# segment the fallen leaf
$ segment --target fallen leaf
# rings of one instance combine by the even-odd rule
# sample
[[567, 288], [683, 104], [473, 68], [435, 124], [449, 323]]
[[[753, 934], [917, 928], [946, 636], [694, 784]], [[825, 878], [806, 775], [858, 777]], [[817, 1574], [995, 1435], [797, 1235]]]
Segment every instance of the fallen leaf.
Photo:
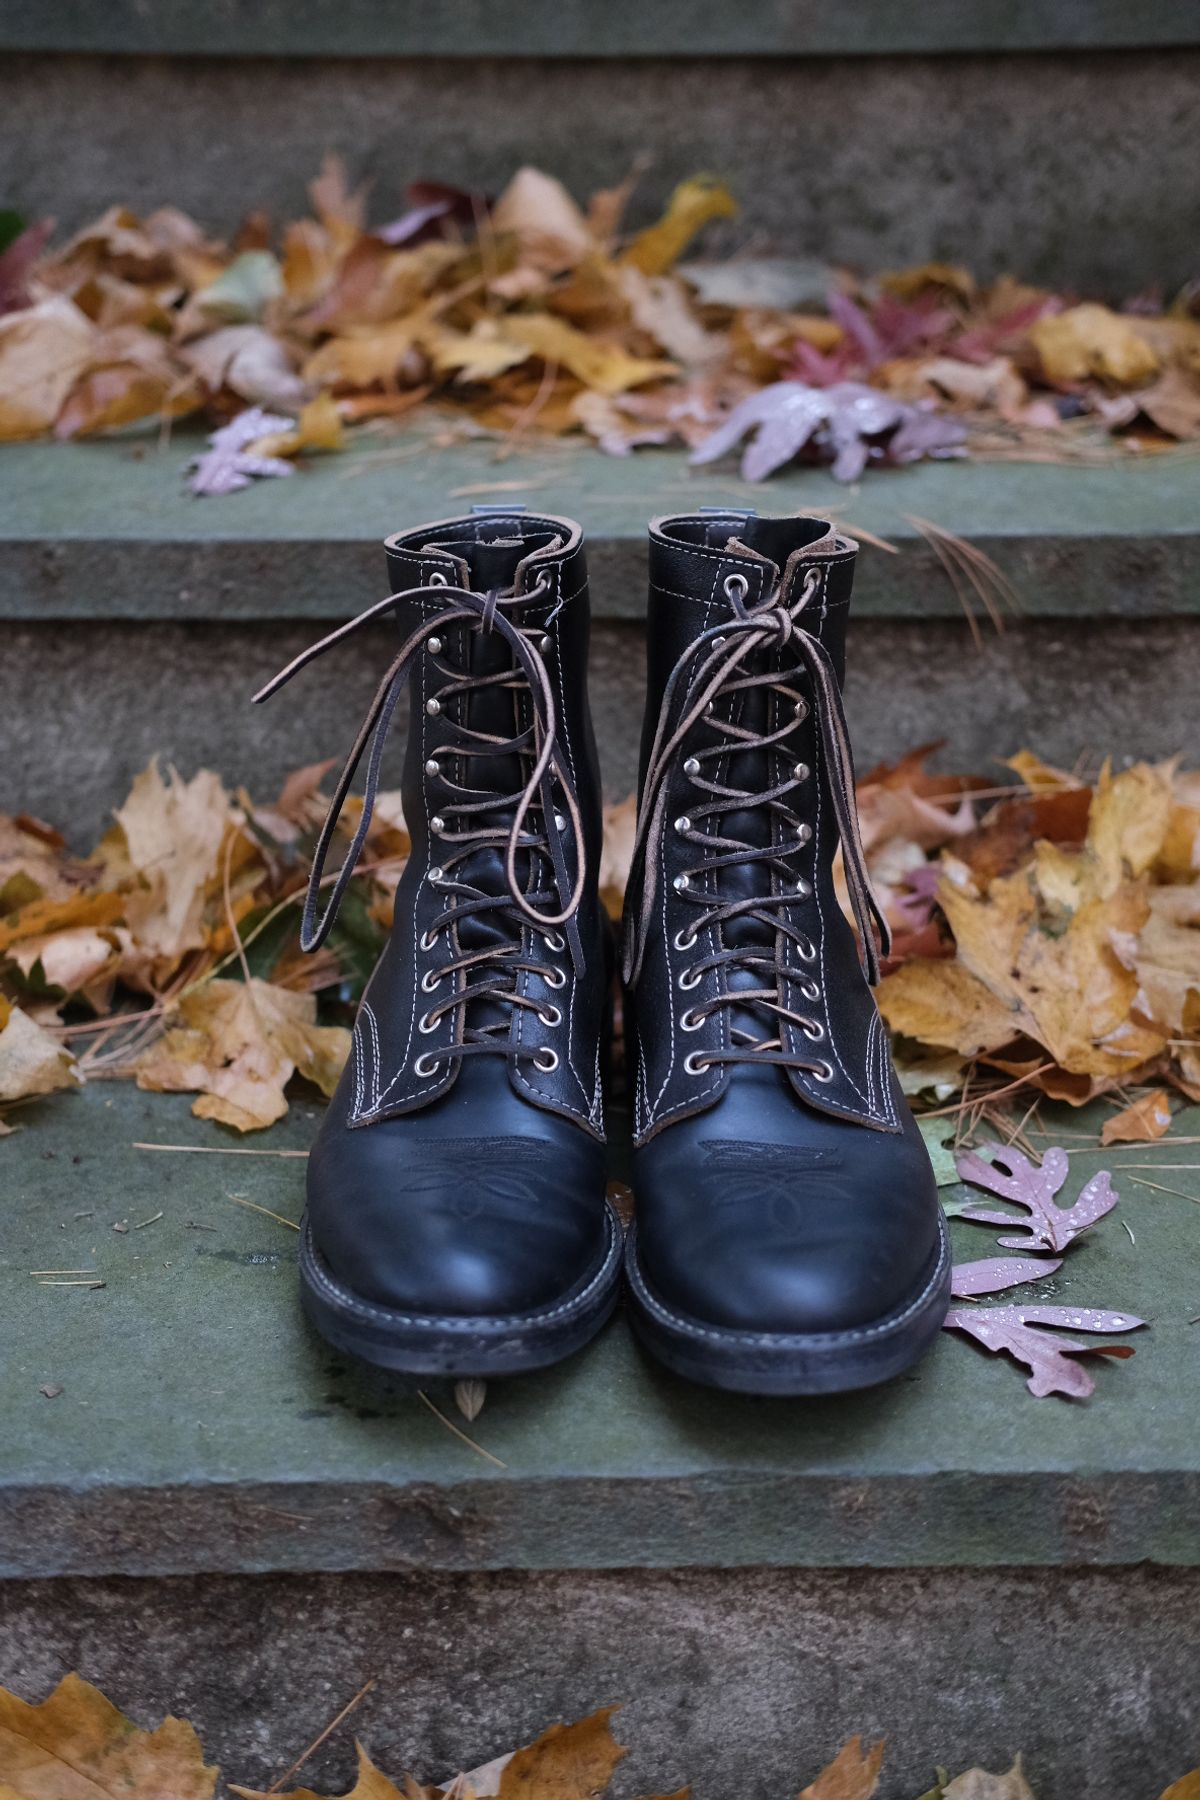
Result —
[[557, 364], [571, 373], [586, 386], [602, 394], [615, 394], [674, 373], [674, 365], [669, 362], [631, 355], [618, 344], [597, 339], [546, 313], [515, 314], [504, 321], [503, 336], [547, 362]]
[[294, 409], [303, 405], [310, 395], [307, 383], [296, 371], [292, 355], [273, 333], [258, 325], [238, 325], [216, 330], [180, 348], [179, 355], [214, 397], [226, 388], [254, 406]]
[[1119, 1201], [1108, 1171], [1100, 1171], [1090, 1178], [1070, 1207], [1061, 1207], [1055, 1202], [1070, 1170], [1067, 1155], [1061, 1148], [1048, 1148], [1037, 1165], [1011, 1145], [992, 1145], [990, 1161], [975, 1152], [961, 1153], [957, 1159], [959, 1178], [1008, 1200], [1029, 1214], [1027, 1219], [1017, 1220], [1011, 1214], [974, 1208], [964, 1211], [962, 1216], [978, 1222], [1022, 1229], [1026, 1236], [998, 1240], [1004, 1248], [1062, 1251], [1115, 1207]]
[[1159, 357], [1134, 322], [1099, 304], [1089, 303], [1038, 319], [1030, 328], [1029, 338], [1039, 358], [1043, 372], [1049, 381], [1070, 386], [1093, 376], [1117, 386], [1134, 386], [1148, 382], [1159, 369]]
[[878, 1007], [891, 1030], [925, 1045], [949, 1048], [968, 1058], [999, 1049], [1012, 1042], [1022, 1030], [1019, 1014], [957, 960], [939, 961], [915, 959], [886, 975], [877, 990]]
[[292, 463], [282, 458], [258, 454], [250, 447], [273, 434], [291, 434], [294, 421], [253, 407], [239, 414], [227, 425], [210, 434], [208, 451], [193, 461], [188, 484], [191, 492], [198, 497], [227, 495], [245, 489], [254, 478], [290, 476], [295, 472]]
[[343, 1028], [318, 1026], [316, 996], [284, 989], [257, 978], [246, 983], [229, 979], [213, 979], [182, 995], [171, 1017], [170, 1028], [136, 1063], [138, 1087], [155, 1091], [200, 1092], [192, 1110], [197, 1117], [214, 1119], [243, 1131], [264, 1128], [288, 1111], [284, 1090], [293, 1073], [299, 1072], [330, 1096], [350, 1051], [350, 1032]]
[[248, 455], [262, 458], [292, 457], [305, 451], [337, 452], [344, 448], [344, 432], [337, 406], [331, 395], [324, 393], [306, 404], [290, 430], [272, 432], [248, 445]]
[[531, 1745], [514, 1753], [504, 1766], [497, 1791], [501, 1800], [595, 1800], [603, 1794], [626, 1750], [614, 1741], [609, 1722], [617, 1707], [609, 1706], [572, 1725], [553, 1724]]
[[1105, 1147], [1114, 1143], [1129, 1142], [1149, 1142], [1163, 1137], [1170, 1128], [1171, 1113], [1168, 1095], [1163, 1088], [1149, 1089], [1132, 1104], [1106, 1121], [1100, 1133], [1100, 1144]]
[[[374, 1764], [362, 1745], [356, 1741], [357, 1775], [354, 1787], [346, 1793], [343, 1800], [409, 1800], [408, 1794], [394, 1785]], [[329, 1800], [329, 1796], [323, 1796], [308, 1788], [291, 1789], [281, 1792], [275, 1789], [264, 1792], [229, 1783], [229, 1791], [244, 1800]], [[420, 1788], [419, 1793], [423, 1796], [426, 1790]]]
[[864, 1751], [861, 1738], [857, 1735], [847, 1742], [834, 1760], [798, 1795], [798, 1800], [871, 1800], [878, 1785], [885, 1745], [883, 1740], [878, 1741], [868, 1750]]
[[957, 1777], [944, 1788], [942, 1800], [1036, 1800], [1025, 1778], [1021, 1759], [1019, 1755], [1011, 1770], [1002, 1775], [991, 1774], [979, 1768], [968, 1771]]
[[457, 1382], [454, 1390], [456, 1406], [468, 1422], [472, 1422], [481, 1412], [485, 1402], [487, 1389], [485, 1382], [477, 1379], [464, 1379]]
[[1062, 1268], [1062, 1258], [984, 1258], [976, 1262], [953, 1265], [951, 1293], [957, 1298], [970, 1298], [1002, 1291], [1011, 1287], [1042, 1280]]
[[156, 956], [174, 961], [185, 951], [204, 945], [205, 886], [216, 876], [219, 854], [227, 828], [235, 821], [230, 800], [218, 775], [204, 769], [186, 783], [173, 767], [164, 781], [156, 758], [136, 778], [126, 802], [115, 813], [130, 867], [138, 879], [125, 898], [125, 919], [141, 946]]
[[665, 213], [657, 223], [637, 235], [622, 256], [621, 261], [650, 276], [663, 274], [677, 262], [700, 229], [713, 219], [734, 217], [738, 211], [737, 204], [726, 188], [712, 177], [700, 176], [683, 182], [674, 190]]
[[0, 1783], [19, 1800], [82, 1800], [93, 1795], [122, 1800], [212, 1800], [218, 1770], [204, 1765], [199, 1739], [190, 1725], [171, 1716], [151, 1732], [139, 1729], [90, 1684], [74, 1673], [66, 1675], [51, 1695], [39, 1705], [30, 1705], [0, 1688]]
[[518, 240], [523, 257], [535, 265], [553, 271], [571, 267], [597, 247], [586, 217], [560, 181], [528, 165], [518, 170], [491, 210], [491, 226], [498, 233], [510, 233]]
[[52, 428], [66, 399], [93, 359], [97, 338], [94, 326], [71, 300], [56, 294], [24, 310], [0, 315], [0, 442], [40, 436]]
[[1160, 1800], [1200, 1800], [1200, 1767], [1186, 1775], [1166, 1789], [1160, 1797]]
[[606, 803], [603, 808], [603, 838], [598, 881], [601, 899], [610, 917], [618, 921], [622, 913], [624, 894], [630, 869], [637, 824], [637, 795], [632, 793], [621, 803]]
[[1100, 1354], [1125, 1359], [1133, 1354], [1132, 1348], [1124, 1345], [1094, 1345], [1082, 1340], [1051, 1336], [1043, 1327], [1081, 1330], [1101, 1334], [1138, 1329], [1146, 1322], [1130, 1315], [1093, 1309], [1033, 1304], [995, 1307], [952, 1307], [945, 1317], [944, 1329], [965, 1332], [993, 1354], [1006, 1352], [1032, 1371], [1026, 1387], [1037, 1398], [1057, 1393], [1072, 1398], [1087, 1398], [1094, 1390], [1094, 1380], [1075, 1359], [1082, 1354]]
[[739, 403], [724, 422], [690, 454], [693, 465], [709, 464], [728, 452], [749, 433], [755, 433], [741, 460], [741, 474], [746, 481], [761, 481], [811, 445], [820, 460], [831, 461], [835, 480], [854, 481], [863, 471], [873, 448], [898, 460], [910, 460], [904, 434], [917, 453], [937, 456], [959, 452], [963, 441], [962, 427], [949, 419], [923, 413], [861, 382], [841, 382], [821, 389], [796, 380], [771, 384]]
[[15, 1101], [77, 1086], [82, 1079], [73, 1058], [54, 1037], [40, 1028], [27, 1014], [0, 995], [0, 1101]]

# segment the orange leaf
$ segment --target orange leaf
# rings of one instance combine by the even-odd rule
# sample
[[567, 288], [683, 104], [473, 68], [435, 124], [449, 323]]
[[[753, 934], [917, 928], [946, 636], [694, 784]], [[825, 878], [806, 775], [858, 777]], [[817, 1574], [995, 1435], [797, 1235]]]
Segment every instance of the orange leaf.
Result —
[[1108, 1120], [1102, 1128], [1100, 1140], [1102, 1146], [1125, 1142], [1134, 1143], [1149, 1142], [1161, 1138], [1168, 1130], [1172, 1119], [1168, 1096], [1163, 1088], [1148, 1089], [1135, 1103]]
[[880, 1740], [864, 1753], [861, 1737], [856, 1735], [848, 1741], [836, 1757], [799, 1796], [797, 1800], [870, 1800], [877, 1788], [884, 1750], [884, 1740]]

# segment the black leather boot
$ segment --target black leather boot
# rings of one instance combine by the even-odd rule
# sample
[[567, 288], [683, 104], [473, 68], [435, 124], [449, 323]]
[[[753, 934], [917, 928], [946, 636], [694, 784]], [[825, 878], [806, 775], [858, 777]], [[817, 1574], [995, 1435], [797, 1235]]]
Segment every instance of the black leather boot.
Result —
[[[301, 655], [255, 698], [267, 698], [322, 651], [385, 614], [400, 638], [348, 759], [320, 839], [305, 906], [302, 941], [308, 950], [322, 943], [367, 833], [389, 722], [406, 682], [412, 708], [401, 792], [413, 848], [396, 895], [394, 930], [361, 1004], [350, 1059], [310, 1155], [300, 1263], [304, 1307], [317, 1329], [336, 1347], [401, 1372], [491, 1376], [533, 1368], [561, 1359], [592, 1337], [613, 1308], [620, 1275], [621, 1229], [607, 1202], [601, 1071], [612, 952], [596, 889], [602, 833], [599, 779], [586, 692], [589, 604], [581, 529], [568, 520], [486, 511], [405, 531], [386, 543], [392, 594]], [[364, 811], [342, 869], [324, 900], [324, 864], [337, 819], [362, 756], [367, 755]]]
[[[906, 1369], [934, 1339], [948, 1306], [950, 1259], [929, 1155], [892, 1072], [889, 1048], [870, 989], [886, 927], [871, 891], [858, 835], [851, 758], [841, 701], [846, 619], [857, 546], [819, 520], [734, 513], [660, 519], [650, 528], [649, 679], [638, 831], [626, 909], [627, 1017], [635, 1091], [634, 1222], [626, 1259], [634, 1323], [650, 1350], [675, 1371], [714, 1386], [758, 1393], [811, 1394], [868, 1385]], [[837, 905], [832, 863], [840, 845], [859, 941]]]

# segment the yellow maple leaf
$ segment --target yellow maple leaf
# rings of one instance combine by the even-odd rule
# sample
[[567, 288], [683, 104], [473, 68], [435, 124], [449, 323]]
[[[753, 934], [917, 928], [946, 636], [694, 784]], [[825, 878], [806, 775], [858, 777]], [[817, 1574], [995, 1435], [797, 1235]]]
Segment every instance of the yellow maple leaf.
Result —
[[799, 1796], [797, 1800], [870, 1800], [878, 1785], [885, 1745], [883, 1740], [878, 1741], [868, 1750], [864, 1751], [861, 1737], [855, 1736], [849, 1740], [836, 1757]]
[[674, 373], [675, 367], [671, 362], [634, 356], [615, 343], [591, 337], [563, 321], [546, 313], [513, 314], [503, 321], [503, 336], [546, 361], [558, 364], [591, 389], [604, 394], [615, 394]]
[[344, 431], [337, 405], [330, 393], [322, 393], [303, 407], [294, 427], [290, 430], [266, 435], [249, 446], [249, 453], [266, 457], [292, 457], [304, 451], [336, 452], [344, 448]]
[[89, 1683], [72, 1673], [40, 1705], [31, 1705], [0, 1688], [0, 1783], [23, 1800], [190, 1800], [212, 1800], [218, 1770], [204, 1765], [199, 1739], [190, 1725], [171, 1716], [151, 1732], [139, 1729]]
[[876, 991], [880, 1010], [892, 1031], [926, 1045], [953, 1049], [966, 1058], [1001, 1049], [1024, 1029], [1015, 1008], [997, 998], [982, 981], [955, 959], [916, 959], [908, 961], [886, 976]]
[[1117, 386], [1136, 386], [1150, 380], [1161, 366], [1158, 354], [1132, 321], [1099, 304], [1089, 303], [1038, 319], [1030, 329], [1029, 337], [1040, 359], [1045, 376], [1052, 382], [1072, 384], [1094, 377]]
[[319, 1027], [315, 995], [290, 991], [256, 978], [248, 982], [214, 979], [181, 996], [167, 1031], [137, 1062], [137, 1082], [142, 1089], [200, 1093], [192, 1109], [195, 1116], [213, 1119], [243, 1131], [264, 1128], [287, 1112], [284, 1088], [297, 1070], [328, 1095], [332, 1093], [350, 1050], [351, 1033], [341, 1027]]
[[621, 261], [649, 275], [663, 274], [677, 262], [696, 234], [705, 224], [717, 218], [736, 216], [738, 205], [727, 189], [712, 176], [696, 176], [678, 185], [672, 195], [665, 213], [657, 223], [638, 234], [623, 254]]

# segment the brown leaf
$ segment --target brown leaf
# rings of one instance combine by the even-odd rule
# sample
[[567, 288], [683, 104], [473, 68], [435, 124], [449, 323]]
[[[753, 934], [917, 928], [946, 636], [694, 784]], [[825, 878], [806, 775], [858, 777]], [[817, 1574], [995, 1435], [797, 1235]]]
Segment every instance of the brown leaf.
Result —
[[877, 1788], [885, 1745], [881, 1739], [864, 1752], [861, 1737], [855, 1736], [849, 1740], [836, 1757], [799, 1796], [797, 1800], [870, 1800]]
[[1154, 1141], [1165, 1135], [1171, 1124], [1171, 1112], [1166, 1089], [1157, 1088], [1148, 1090], [1131, 1105], [1106, 1121], [1101, 1131], [1100, 1144], [1105, 1147], [1114, 1143], [1128, 1142], [1137, 1143]]
[[0, 442], [40, 436], [53, 426], [66, 399], [91, 362], [97, 338], [96, 329], [72, 301], [57, 294], [29, 308], [0, 317]]
[[0, 1782], [23, 1800], [89, 1800], [103, 1796], [121, 1800], [212, 1800], [218, 1770], [204, 1765], [200, 1743], [192, 1726], [171, 1716], [149, 1733], [136, 1727], [95, 1688], [75, 1674], [68, 1674], [44, 1703], [32, 1706], [0, 1688]]
[[155, 1091], [199, 1091], [192, 1113], [247, 1131], [266, 1127], [287, 1113], [284, 1088], [294, 1072], [302, 1073], [326, 1094], [331, 1094], [350, 1051], [350, 1033], [342, 1027], [318, 1027], [316, 996], [287, 990], [257, 979], [247, 983], [215, 978], [183, 995], [172, 1017], [179, 1021], [137, 1061], [138, 1086]]
[[136, 778], [127, 801], [116, 813], [130, 867], [140, 881], [126, 897], [125, 917], [140, 945], [156, 956], [173, 962], [188, 949], [201, 947], [205, 941], [203, 922], [206, 884], [217, 874], [219, 854], [227, 827], [235, 822], [230, 800], [217, 774], [203, 770], [186, 783], [172, 767], [165, 782], [156, 759]]
[[617, 1708], [611, 1705], [572, 1725], [553, 1724], [531, 1745], [514, 1753], [502, 1770], [498, 1792], [499, 1800], [595, 1800], [605, 1792], [626, 1749], [615, 1742], [608, 1722]]
[[511, 233], [517, 240], [522, 257], [538, 268], [553, 270], [570, 268], [598, 247], [586, 217], [561, 182], [528, 165], [518, 170], [491, 210], [491, 226], [496, 233]]
[[[341, 1800], [406, 1800], [406, 1792], [398, 1788], [376, 1768], [362, 1745], [356, 1742], [357, 1764], [357, 1778], [354, 1786]], [[281, 1793], [254, 1790], [230, 1783], [230, 1792], [239, 1796], [241, 1800], [330, 1800], [329, 1796], [323, 1796], [308, 1788], [291, 1789]], [[419, 1789], [419, 1794], [424, 1795], [427, 1790]]]
[[1160, 1797], [1160, 1800], [1200, 1800], [1200, 1767], [1186, 1775], [1166, 1789]]
[[0, 1101], [14, 1101], [77, 1086], [81, 1079], [73, 1059], [57, 1040], [35, 1023], [27, 1014], [0, 995]]

